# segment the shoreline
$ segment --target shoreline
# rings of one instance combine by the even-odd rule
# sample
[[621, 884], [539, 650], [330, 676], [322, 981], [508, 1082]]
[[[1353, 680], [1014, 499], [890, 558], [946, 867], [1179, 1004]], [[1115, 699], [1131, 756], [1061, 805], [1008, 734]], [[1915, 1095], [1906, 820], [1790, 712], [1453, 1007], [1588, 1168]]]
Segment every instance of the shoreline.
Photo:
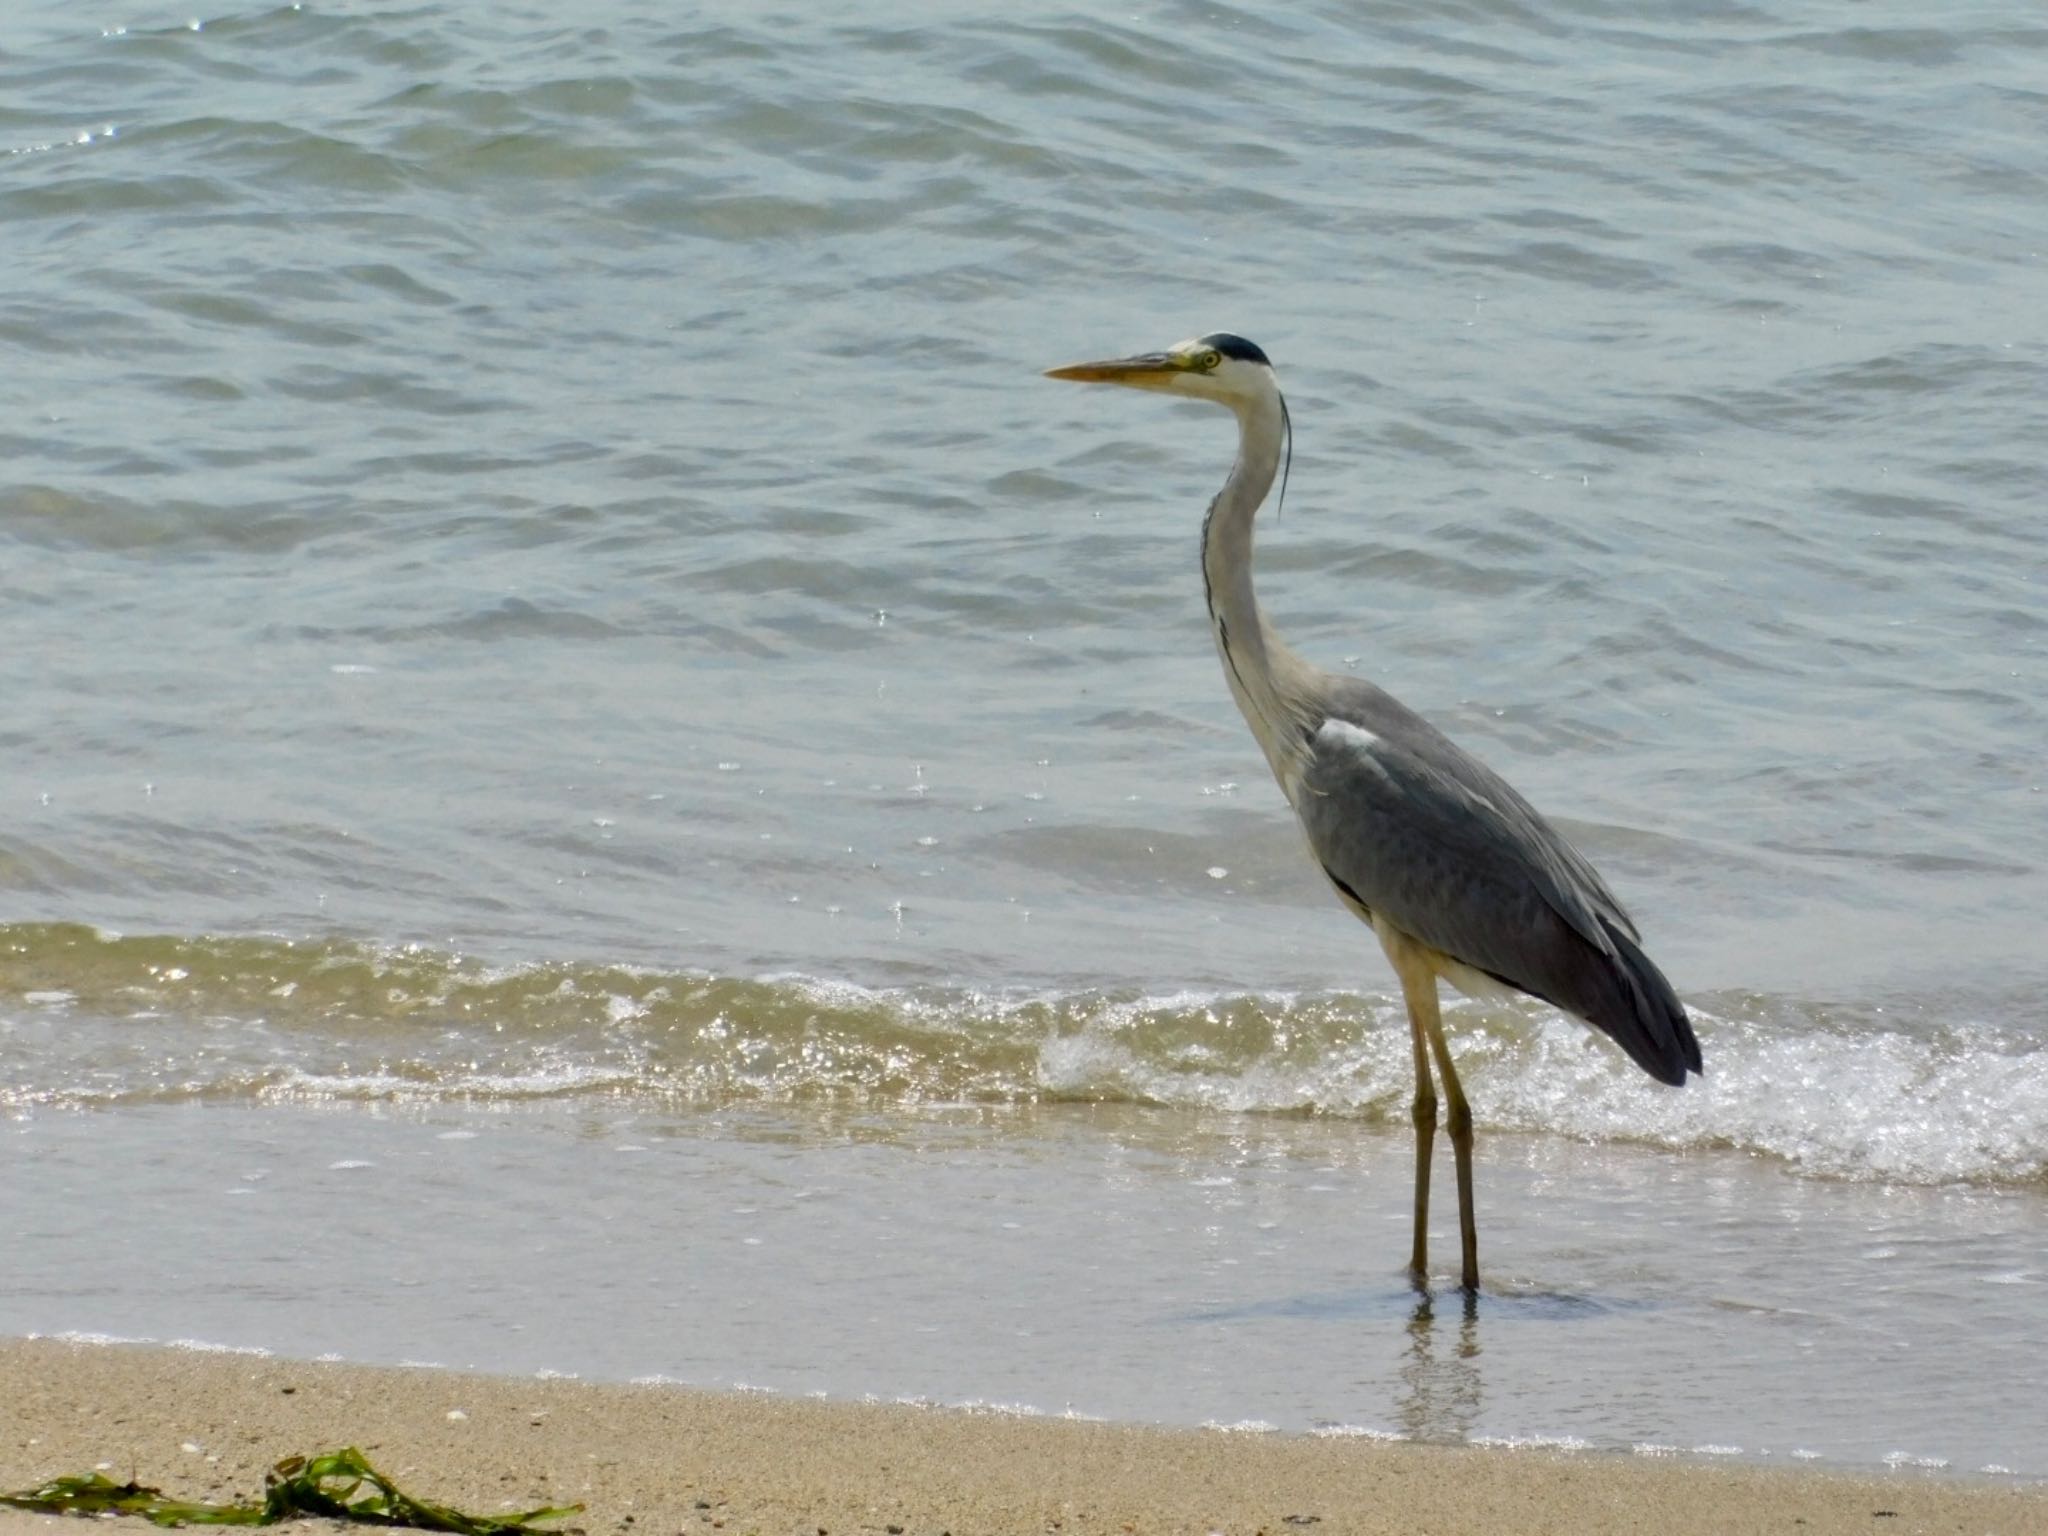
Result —
[[[555, 1528], [617, 1533], [892, 1533], [1057, 1532], [1059, 1536], [1131, 1536], [1135, 1533], [1430, 1532], [1855, 1531], [2038, 1532], [2048, 1528], [2048, 1481], [1987, 1482], [1956, 1474], [1863, 1473], [1573, 1452], [1162, 1428], [685, 1388], [483, 1376], [429, 1368], [357, 1366], [162, 1347], [0, 1339], [0, 1490], [100, 1468], [185, 1497], [242, 1501], [260, 1497], [265, 1469], [284, 1456], [356, 1445], [410, 1493], [480, 1514], [580, 1502], [585, 1512]], [[0, 1536], [53, 1532], [53, 1518], [0, 1508]]]

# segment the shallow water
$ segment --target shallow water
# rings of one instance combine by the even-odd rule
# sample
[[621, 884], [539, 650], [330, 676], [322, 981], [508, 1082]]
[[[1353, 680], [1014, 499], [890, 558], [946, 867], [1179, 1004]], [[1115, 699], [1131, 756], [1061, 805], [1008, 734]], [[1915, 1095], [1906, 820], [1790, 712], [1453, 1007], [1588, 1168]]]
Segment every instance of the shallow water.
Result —
[[[50, 1199], [39, 1222], [10, 1210], [17, 1247], [0, 1330], [85, 1332], [377, 1361], [852, 1396], [868, 1394], [1132, 1420], [1667, 1454], [1686, 1452], [2041, 1476], [2038, 1340], [2048, 1213], [2026, 1192], [1834, 1184], [1740, 1155], [1665, 1153], [1527, 1134], [1488, 1138], [1479, 1164], [1489, 1279], [1472, 1305], [1448, 1283], [1420, 1296], [1406, 1280], [1410, 1137], [1325, 1119], [1189, 1114], [1115, 1106], [894, 1108], [883, 1112], [742, 1108], [680, 1115], [597, 1102], [574, 1111], [390, 1107], [345, 1113], [193, 1105], [34, 1118], [9, 1134], [8, 1156]], [[1436, 1263], [1455, 1265], [1455, 1220], [1444, 1214]]]
[[[934, 1397], [1171, 1419], [1703, 1445], [2046, 1472], [2034, 1394], [2008, 1373], [2048, 1344], [2048, 838], [2040, 443], [2048, 439], [2048, 29], [2029, 5], [1972, 3], [1897, 28], [1792, 0], [1649, 17], [1595, 3], [1152, 8], [1023, 18], [958, 7], [696, 22], [640, 0], [478, 12], [430, 2], [399, 10], [14, 6], [0, 22], [0, 339], [0, 1017], [2, 1326]], [[1481, 1003], [1453, 1015], [1479, 1120], [1491, 1288], [1472, 1323], [1417, 1318], [1380, 1252], [1406, 1220], [1406, 1042], [1384, 964], [1318, 884], [1215, 670], [1192, 557], [1197, 520], [1231, 453], [1221, 413], [1047, 383], [1037, 369], [1225, 326], [1275, 355], [1300, 434], [1284, 516], [1264, 527], [1261, 591], [1301, 650], [1389, 685], [1510, 776], [1606, 870], [1697, 1015], [1711, 1075], [1671, 1095], [1541, 1008]], [[700, 1354], [657, 1346], [679, 1245], [703, 1229], [771, 1238], [731, 1214], [796, 1180], [874, 1326], [786, 1265], [708, 1263], [687, 1297]], [[484, 1250], [468, 1211], [521, 1215], [516, 1241], [580, 1253], [632, 1226], [614, 1310], [533, 1276], [452, 1316], [435, 1282]], [[411, 1280], [299, 1225], [251, 1170], [401, 1216]], [[987, 1212], [1025, 1200], [1059, 1241], [974, 1305], [936, 1294], [988, 1253]], [[704, 1204], [680, 1227], [653, 1173], [693, 1159]], [[1031, 1307], [1057, 1308], [1059, 1338], [1013, 1343]], [[1410, 1375], [1451, 1406], [1410, 1414]]]

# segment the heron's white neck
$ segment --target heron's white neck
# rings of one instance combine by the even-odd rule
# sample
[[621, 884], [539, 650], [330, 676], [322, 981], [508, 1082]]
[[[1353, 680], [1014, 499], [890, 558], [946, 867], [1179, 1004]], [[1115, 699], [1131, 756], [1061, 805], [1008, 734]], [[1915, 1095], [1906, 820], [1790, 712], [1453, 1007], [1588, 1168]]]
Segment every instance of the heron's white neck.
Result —
[[1279, 466], [1285, 427], [1284, 406], [1276, 389], [1232, 405], [1240, 424], [1240, 449], [1227, 481], [1212, 503], [1203, 527], [1202, 560], [1212, 627], [1230, 690], [1283, 787], [1291, 794], [1304, 749], [1302, 729], [1306, 724], [1305, 666], [1272, 630], [1258, 604], [1252, 578], [1254, 517], [1271, 488]]

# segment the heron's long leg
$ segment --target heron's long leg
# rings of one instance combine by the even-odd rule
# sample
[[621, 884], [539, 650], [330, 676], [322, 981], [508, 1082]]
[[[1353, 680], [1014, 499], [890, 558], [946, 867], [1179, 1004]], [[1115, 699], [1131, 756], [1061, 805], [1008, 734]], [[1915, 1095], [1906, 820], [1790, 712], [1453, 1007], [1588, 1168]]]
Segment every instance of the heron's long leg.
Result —
[[1467, 1292], [1476, 1292], [1479, 1285], [1472, 1161], [1473, 1134], [1471, 1113], [1458, 1078], [1441, 1025], [1434, 985], [1430, 989], [1427, 1025], [1430, 1046], [1434, 1054], [1448, 1104], [1448, 1131], [1453, 1148], [1458, 1189], [1462, 1251], [1462, 1283]]
[[1417, 1086], [1411, 1113], [1417, 1136], [1415, 1175], [1413, 1239], [1410, 1272], [1419, 1285], [1427, 1277], [1427, 1220], [1433, 1140], [1437, 1122], [1437, 1100], [1431, 1075], [1428, 1043], [1428, 1019], [1433, 1019], [1436, 1011], [1436, 980], [1432, 973], [1413, 981], [1404, 967], [1402, 978], [1411, 1028]]

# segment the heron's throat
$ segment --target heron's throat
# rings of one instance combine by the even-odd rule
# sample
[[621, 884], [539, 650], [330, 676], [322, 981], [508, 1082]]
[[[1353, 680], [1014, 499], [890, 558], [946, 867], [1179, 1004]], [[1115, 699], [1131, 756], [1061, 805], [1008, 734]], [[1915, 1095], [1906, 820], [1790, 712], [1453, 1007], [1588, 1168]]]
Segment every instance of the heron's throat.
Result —
[[1232, 694], [1277, 775], [1285, 786], [1300, 748], [1305, 702], [1290, 684], [1302, 666], [1268, 625], [1257, 600], [1252, 577], [1254, 519], [1276, 478], [1284, 441], [1285, 415], [1280, 396], [1275, 392], [1238, 407], [1240, 450], [1226, 483], [1212, 503], [1203, 528], [1202, 557], [1208, 606], [1216, 641]]

